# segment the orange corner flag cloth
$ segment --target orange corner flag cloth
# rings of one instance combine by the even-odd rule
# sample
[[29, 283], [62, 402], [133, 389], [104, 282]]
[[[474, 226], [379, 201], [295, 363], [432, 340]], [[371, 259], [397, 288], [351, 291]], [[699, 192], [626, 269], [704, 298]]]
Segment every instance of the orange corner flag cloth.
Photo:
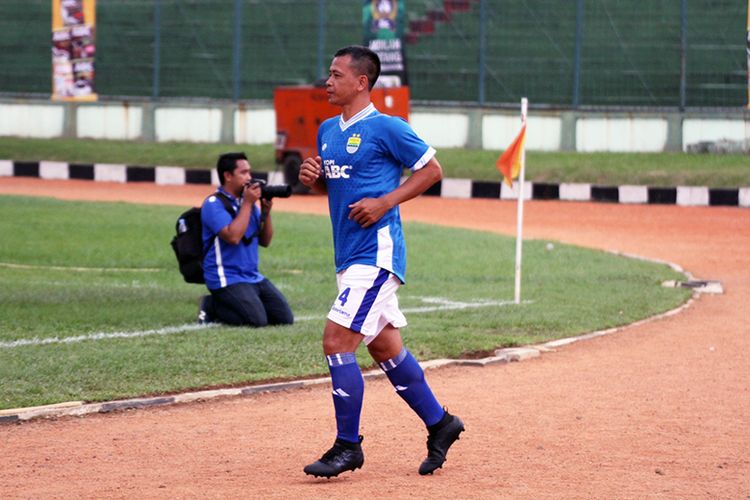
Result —
[[496, 162], [496, 166], [503, 175], [507, 184], [512, 187], [512, 180], [519, 176], [521, 165], [521, 156], [525, 143], [525, 138], [526, 126], [524, 123], [518, 135], [510, 146], [504, 151]]

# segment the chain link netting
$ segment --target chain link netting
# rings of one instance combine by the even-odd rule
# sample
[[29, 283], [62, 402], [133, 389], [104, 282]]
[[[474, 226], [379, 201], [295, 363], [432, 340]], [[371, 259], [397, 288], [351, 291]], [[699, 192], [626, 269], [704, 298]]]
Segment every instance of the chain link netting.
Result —
[[[412, 99], [487, 104], [516, 103], [524, 95], [533, 103], [554, 106], [739, 107], [747, 104], [746, 34], [747, 0], [407, 0], [409, 27], [407, 32], [406, 55]], [[96, 92], [101, 96], [133, 96], [165, 98], [270, 99], [275, 86], [312, 83], [326, 74], [331, 54], [339, 47], [363, 41], [362, 2], [353, 0], [97, 0]], [[51, 0], [1, 0], [0, 11], [0, 94], [49, 94], [51, 86]]]

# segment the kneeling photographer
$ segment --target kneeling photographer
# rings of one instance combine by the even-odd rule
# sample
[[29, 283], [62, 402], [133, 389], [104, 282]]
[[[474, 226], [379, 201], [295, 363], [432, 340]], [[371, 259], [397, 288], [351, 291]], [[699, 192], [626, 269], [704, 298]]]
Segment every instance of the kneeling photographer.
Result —
[[[268, 247], [274, 234], [271, 213], [274, 196], [289, 196], [288, 186], [264, 186], [261, 182], [252, 179], [251, 166], [244, 153], [228, 153], [220, 156], [217, 162], [217, 173], [221, 184], [215, 193], [207, 198], [201, 208], [202, 236], [204, 250], [203, 271], [206, 285], [210, 293], [201, 299], [198, 321], [202, 323], [217, 322], [233, 325], [261, 326], [293, 323], [293, 314], [283, 294], [266, 278], [258, 271], [259, 257], [258, 246]], [[255, 203], [260, 200], [260, 209]]]

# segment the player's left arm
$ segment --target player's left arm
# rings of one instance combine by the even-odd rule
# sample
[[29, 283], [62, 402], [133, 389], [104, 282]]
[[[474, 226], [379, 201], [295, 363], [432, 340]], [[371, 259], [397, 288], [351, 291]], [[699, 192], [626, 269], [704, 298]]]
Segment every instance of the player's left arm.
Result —
[[365, 198], [349, 205], [350, 211], [349, 218], [354, 220], [365, 228], [370, 226], [382, 218], [390, 209], [422, 194], [434, 184], [442, 179], [442, 167], [434, 155], [423, 167], [413, 172], [406, 181], [393, 191], [378, 198]]

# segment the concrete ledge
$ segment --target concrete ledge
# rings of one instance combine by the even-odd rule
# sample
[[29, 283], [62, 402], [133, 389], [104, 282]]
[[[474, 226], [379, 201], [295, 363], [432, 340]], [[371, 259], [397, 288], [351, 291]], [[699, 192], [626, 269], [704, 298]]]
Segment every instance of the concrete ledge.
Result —
[[268, 392], [277, 392], [281, 391], [294, 389], [303, 387], [304, 383], [297, 381], [292, 382], [287, 382], [283, 383], [271, 384], [259, 386], [253, 386], [242, 389], [241, 394], [244, 395], [256, 394]]
[[537, 348], [529, 347], [523, 347], [521, 348], [506, 348], [495, 351], [496, 356], [505, 357], [511, 362], [517, 362], [539, 357], [541, 353]]
[[750, 186], [745, 188], [740, 188], [738, 196], [739, 200], [739, 206], [746, 207], [750, 207]]
[[32, 407], [12, 409], [0, 410], [0, 417], [16, 415], [21, 412], [41, 414], [58, 411], [64, 409], [74, 408], [83, 405], [83, 401], [72, 401], [70, 402], [66, 402], [54, 404]]
[[39, 175], [41, 179], [56, 180], [67, 180], [69, 177], [69, 173], [68, 164], [64, 162], [40, 161]]
[[677, 189], [677, 204], [684, 206], [705, 206], [709, 205], [709, 189], [705, 187], [700, 187], [678, 186]]
[[560, 200], [579, 201], [587, 201], [591, 200], [591, 184], [569, 183], [562, 183], [559, 187]]
[[159, 185], [182, 185], [186, 184], [186, 176], [185, 169], [180, 167], [158, 166], [155, 169], [155, 183]]
[[472, 181], [469, 179], [444, 179], [442, 182], [441, 195], [442, 197], [457, 198], [471, 198], [472, 194]]
[[[512, 187], [509, 187], [507, 184], [500, 182], [501, 188], [501, 199], [506, 200], [518, 200], [520, 192], [520, 187], [519, 183], [514, 183]], [[533, 189], [533, 182], [525, 182], [523, 192], [523, 199], [528, 200], [532, 199]]]
[[478, 359], [462, 360], [457, 360], [456, 363], [459, 366], [477, 366], [482, 367], [495, 364], [500, 364], [507, 363], [510, 361], [504, 356], [494, 356], [490, 357]]
[[648, 193], [648, 189], [646, 186], [624, 185], [619, 187], [619, 203], [632, 203], [641, 204], [648, 203], [649, 199]]
[[209, 400], [217, 397], [232, 396], [236, 396], [241, 395], [242, 389], [239, 388], [235, 389], [224, 389], [210, 390], [188, 393], [178, 395], [174, 397], [174, 403], [187, 403], [202, 400]]
[[118, 410], [147, 408], [175, 403], [174, 397], [156, 397], [154, 398], [132, 399], [128, 400], [103, 403], [98, 405], [98, 413], [106, 413]]
[[8, 160], [0, 160], [0, 176], [14, 176], [14, 166], [12, 161]]
[[104, 164], [94, 164], [94, 181], [125, 183], [127, 179], [126, 174], [126, 166], [122, 165]]

